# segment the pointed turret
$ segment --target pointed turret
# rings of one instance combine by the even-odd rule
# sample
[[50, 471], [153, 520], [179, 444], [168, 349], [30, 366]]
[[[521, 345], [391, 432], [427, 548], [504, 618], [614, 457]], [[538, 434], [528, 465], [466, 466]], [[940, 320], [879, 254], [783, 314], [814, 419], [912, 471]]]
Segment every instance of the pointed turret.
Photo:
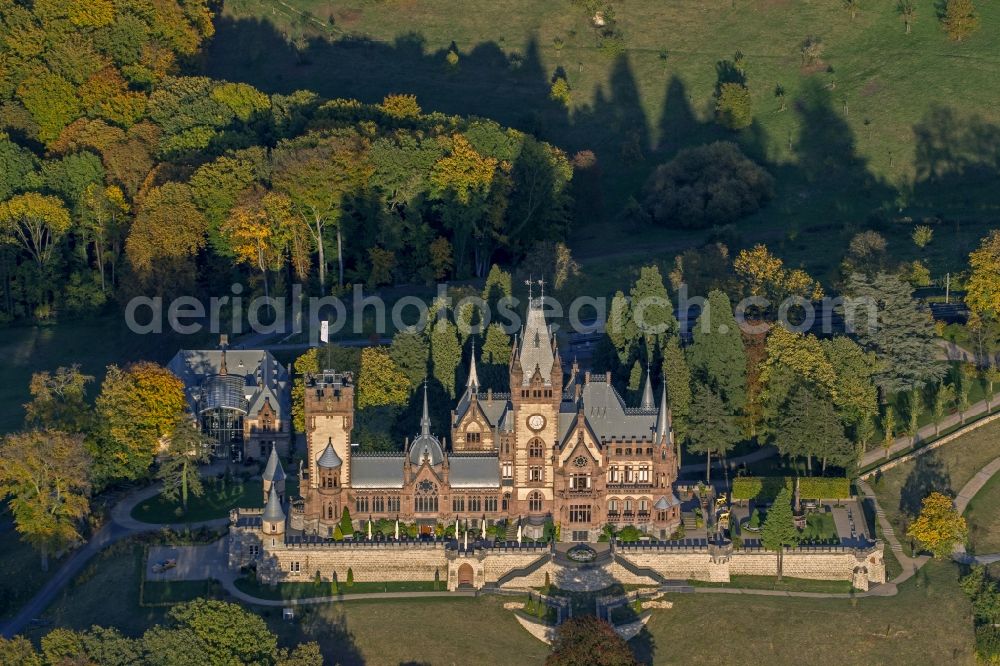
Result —
[[332, 443], [332, 438], [328, 438], [328, 443], [324, 451], [318, 459], [316, 464], [320, 467], [328, 469], [336, 469], [342, 465], [342, 460], [335, 450]]
[[283, 499], [285, 491], [285, 484], [286, 476], [284, 472], [274, 445], [273, 445], [267, 462], [262, 474], [262, 481], [264, 500], [267, 500], [269, 493], [272, 489], [277, 492], [279, 499]]
[[424, 386], [423, 407], [422, 416], [420, 422], [422, 436], [430, 436], [431, 432], [431, 424], [429, 416], [428, 399], [427, 384], [425, 380]]
[[471, 353], [469, 374], [467, 382], [467, 388], [471, 396], [479, 392], [479, 382], [478, 378], [475, 354], [475, 342], [473, 339]]
[[651, 381], [651, 374], [648, 364], [645, 383], [641, 404], [641, 408], [645, 410], [653, 410], [655, 407], [654, 396]]
[[267, 503], [262, 516], [262, 528], [265, 533], [276, 534], [280, 534], [284, 533], [286, 517], [275, 489], [272, 487], [269, 494]]
[[657, 442], [662, 443], [666, 437], [669, 442], [669, 435], [671, 426], [670, 423], [669, 411], [667, 403], [667, 389], [665, 379], [661, 396], [661, 400], [659, 410], [657, 415], [656, 434], [656, 438]]
[[529, 298], [529, 302], [526, 321], [520, 340], [517, 356], [522, 373], [522, 383], [527, 386], [537, 371], [547, 382], [552, 373], [555, 360], [551, 331], [546, 321], [543, 306], [542, 298]]

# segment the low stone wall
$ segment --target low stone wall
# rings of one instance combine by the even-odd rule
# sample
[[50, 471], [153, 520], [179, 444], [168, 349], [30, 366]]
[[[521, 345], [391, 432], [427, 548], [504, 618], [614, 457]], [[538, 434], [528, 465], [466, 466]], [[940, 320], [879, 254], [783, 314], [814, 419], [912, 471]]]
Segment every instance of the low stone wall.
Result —
[[[707, 549], [677, 549], [632, 548], [619, 550], [617, 555], [635, 566], [653, 570], [666, 579], [687, 579], [714, 582], [729, 582], [732, 576], [741, 575], [776, 576], [778, 572], [778, 559], [776, 553], [755, 548], [711, 554]], [[886, 578], [882, 543], [867, 549], [856, 549], [840, 547], [791, 549], [783, 555], [782, 572], [786, 576], [806, 579], [851, 581], [857, 589], [867, 590], [870, 583], [884, 583]], [[622, 576], [620, 582], [631, 583], [630, 576], [635, 579], [641, 578], [621, 568], [616, 573]]]

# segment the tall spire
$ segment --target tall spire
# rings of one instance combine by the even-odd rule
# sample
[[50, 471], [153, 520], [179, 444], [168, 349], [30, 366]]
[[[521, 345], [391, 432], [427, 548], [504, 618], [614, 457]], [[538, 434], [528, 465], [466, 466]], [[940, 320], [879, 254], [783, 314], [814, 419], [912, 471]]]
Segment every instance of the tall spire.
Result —
[[467, 383], [467, 388], [473, 393], [477, 393], [479, 389], [479, 382], [477, 372], [475, 353], [475, 340], [473, 339], [472, 344], [469, 375]]
[[430, 428], [431, 426], [429, 415], [428, 401], [427, 384], [425, 379], [424, 385], [423, 408], [422, 417], [420, 422], [421, 430], [421, 435], [430, 436], [431, 432]]
[[648, 362], [647, 365], [647, 369], [645, 385], [642, 397], [641, 408], [645, 410], [653, 410], [655, 405], [653, 391], [651, 383], [651, 373]]
[[656, 434], [657, 442], [662, 443], [665, 438], [669, 438], [669, 432], [670, 428], [668, 407], [667, 402], [667, 390], [666, 381], [664, 377], [663, 388], [660, 405], [657, 417]]

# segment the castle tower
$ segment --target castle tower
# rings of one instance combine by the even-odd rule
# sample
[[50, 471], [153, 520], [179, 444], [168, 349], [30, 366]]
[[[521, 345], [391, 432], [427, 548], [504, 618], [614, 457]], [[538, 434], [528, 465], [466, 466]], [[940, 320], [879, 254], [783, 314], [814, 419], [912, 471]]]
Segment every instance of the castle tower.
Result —
[[300, 494], [304, 498], [303, 523], [305, 531], [326, 535], [331, 534], [340, 517], [347, 496], [342, 489], [350, 487], [350, 464], [351, 450], [350, 439], [354, 415], [354, 391], [352, 374], [326, 370], [306, 377], [305, 400], [306, 439], [307, 445], [306, 469], [300, 482]]
[[274, 445], [273, 445], [264, 470], [262, 474], [263, 486], [263, 500], [266, 504], [272, 487], [276, 490], [279, 500], [284, 502], [286, 477], [281, 464]]
[[283, 535], [285, 531], [285, 523], [286, 517], [276, 491], [272, 486], [268, 498], [262, 517], [262, 532], [267, 535]]
[[510, 509], [511, 515], [529, 515], [540, 516], [554, 512], [554, 451], [558, 436], [558, 417], [563, 388], [563, 373], [555, 339], [545, 319], [542, 298], [531, 298], [530, 293], [526, 322], [519, 339], [515, 342], [510, 364], [510, 380], [511, 402], [514, 414], [514, 485]]
[[354, 408], [354, 387], [351, 373], [338, 373], [332, 370], [326, 370], [320, 373], [306, 377], [305, 409], [308, 473], [308, 486], [314, 489], [319, 487], [320, 483], [316, 462], [330, 443], [342, 463], [341, 483], [349, 488], [350, 452], [350, 435], [353, 428]]

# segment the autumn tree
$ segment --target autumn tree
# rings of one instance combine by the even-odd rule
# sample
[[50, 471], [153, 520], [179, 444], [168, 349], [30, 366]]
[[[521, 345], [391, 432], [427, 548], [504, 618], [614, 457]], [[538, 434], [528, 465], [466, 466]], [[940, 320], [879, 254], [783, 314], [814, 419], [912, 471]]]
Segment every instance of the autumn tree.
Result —
[[29, 255], [41, 269], [50, 263], [55, 248], [71, 226], [70, 216], [63, 204], [58, 198], [33, 192], [29, 192], [15, 196], [8, 200], [0, 203], [0, 240], [19, 247]]
[[187, 511], [189, 494], [199, 498], [204, 492], [198, 465], [209, 462], [211, 440], [205, 436], [191, 419], [181, 415], [167, 439], [167, 444], [162, 450], [156, 476], [162, 483], [162, 496], [172, 502], [180, 500], [183, 513]]
[[155, 274], [161, 265], [169, 272], [164, 280], [176, 279], [181, 266], [190, 266], [190, 261], [206, 244], [207, 220], [195, 204], [190, 186], [182, 183], [165, 183], [146, 192], [141, 199], [126, 244], [126, 254], [133, 269], [144, 275]]
[[402, 406], [407, 404], [412, 386], [408, 377], [396, 364], [389, 350], [384, 347], [365, 347], [361, 353], [361, 368], [357, 386], [357, 409], [369, 407], [392, 405]]
[[233, 208], [221, 229], [238, 262], [252, 265], [260, 271], [264, 286], [265, 296], [269, 296], [267, 272], [281, 267], [294, 233], [292, 227], [297, 223], [291, 212], [291, 201], [283, 194], [264, 191], [258, 188], [247, 192]]
[[798, 545], [800, 538], [800, 534], [794, 524], [791, 503], [791, 490], [787, 487], [783, 487], [768, 510], [761, 532], [761, 542], [765, 549], [777, 552], [778, 563], [778, 580], [782, 580], [783, 566], [783, 556], [785, 547], [794, 547]]
[[128, 223], [127, 216], [130, 210], [130, 205], [121, 189], [115, 185], [104, 187], [92, 182], [86, 189], [83, 196], [84, 211], [81, 222], [81, 226], [93, 248], [102, 290], [107, 288], [105, 275], [109, 263], [111, 270], [111, 284], [115, 283], [115, 268], [121, 254]]
[[89, 474], [90, 460], [81, 442], [81, 437], [57, 431], [34, 430], [8, 435], [0, 444], [0, 497], [6, 497], [18, 534], [40, 552], [42, 569], [47, 571], [49, 555], [73, 545], [81, 540], [79, 529], [82, 520], [89, 512]]
[[91, 411], [86, 399], [87, 385], [94, 381], [94, 377], [82, 373], [78, 364], [74, 364], [68, 367], [59, 367], [54, 372], [44, 371], [33, 373], [29, 388], [32, 400], [24, 405], [26, 423], [29, 427], [74, 432], [82, 431], [90, 422]]
[[173, 433], [179, 418], [186, 406], [183, 382], [169, 371], [155, 363], [139, 362], [123, 369], [110, 365], [95, 404], [99, 427], [91, 446], [96, 474], [99, 479], [137, 479], [146, 474], [162, 441]]
[[431, 194], [438, 200], [445, 226], [452, 231], [457, 270], [461, 271], [466, 264], [470, 244], [473, 251], [474, 268], [478, 276], [484, 270], [489, 258], [484, 251], [491, 236], [490, 224], [497, 219], [490, 214], [491, 191], [501, 163], [496, 158], [480, 155], [464, 135], [456, 133], [451, 138], [450, 151], [435, 163], [430, 176]]
[[963, 543], [969, 534], [965, 518], [960, 515], [954, 507], [952, 498], [938, 492], [933, 492], [923, 499], [920, 513], [907, 529], [907, 536], [917, 541], [937, 558], [949, 557], [955, 545]]
[[965, 302], [972, 311], [983, 317], [994, 321], [1000, 318], [1000, 231], [994, 229], [982, 241], [979, 247], [970, 254], [971, 273], [966, 286]]
[[980, 21], [972, 0], [947, 0], [942, 20], [943, 26], [950, 39], [960, 42], [978, 29]]
[[317, 254], [320, 286], [326, 288], [326, 230], [332, 225], [336, 230], [337, 249], [339, 272], [338, 285], [344, 286], [343, 236], [341, 219], [345, 197], [365, 187], [373, 171], [367, 157], [368, 143], [356, 134], [352, 132], [323, 137], [311, 134], [299, 139], [283, 142], [274, 150], [272, 181], [275, 188], [287, 195], [291, 202], [292, 210], [309, 230]]
[[615, 631], [611, 625], [591, 615], [581, 615], [570, 619], [560, 625], [557, 629], [552, 651], [546, 659], [545, 666], [577, 666], [585, 664], [589, 666], [634, 666], [638, 664], [628, 645]]

